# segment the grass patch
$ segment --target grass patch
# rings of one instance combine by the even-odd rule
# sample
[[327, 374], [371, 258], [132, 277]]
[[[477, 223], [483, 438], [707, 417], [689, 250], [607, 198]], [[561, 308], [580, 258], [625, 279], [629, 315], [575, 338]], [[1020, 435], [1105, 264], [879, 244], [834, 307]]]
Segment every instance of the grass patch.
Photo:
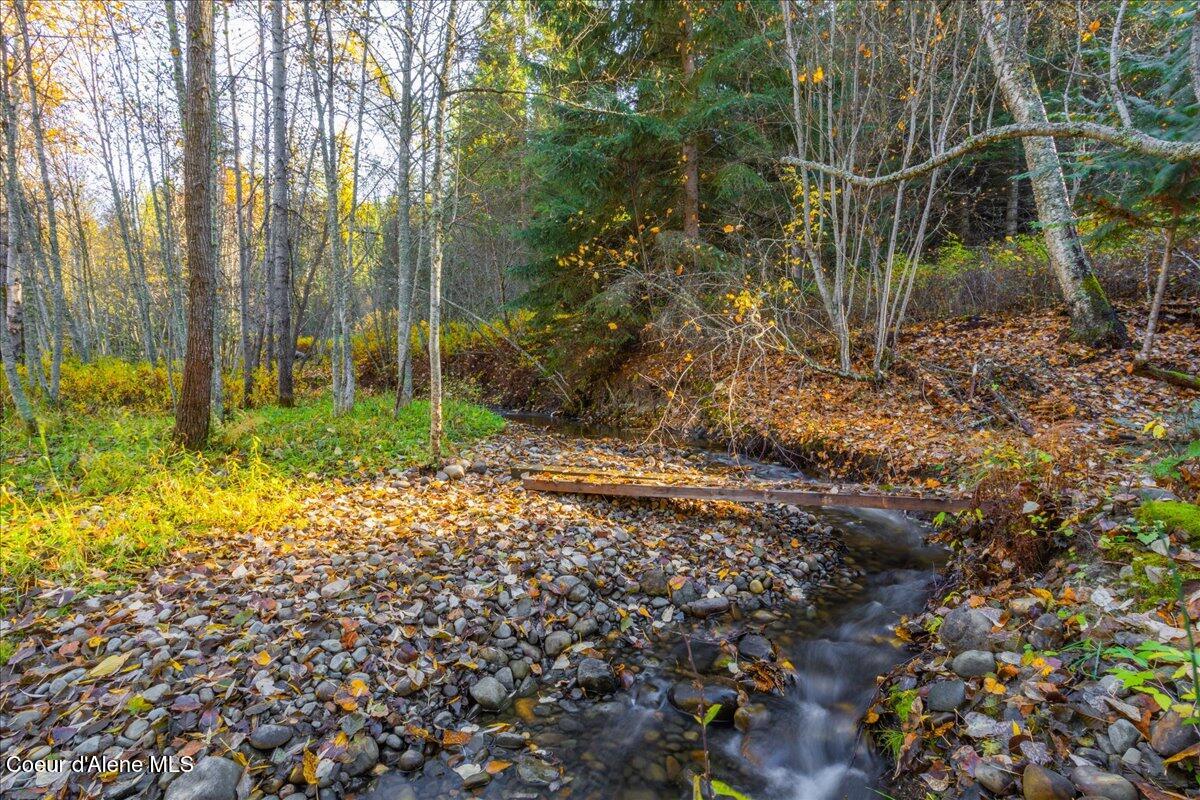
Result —
[[[320, 480], [423, 463], [427, 458], [428, 403], [416, 402], [394, 419], [389, 397], [363, 397], [351, 414], [334, 419], [327, 398], [306, 400], [293, 409], [268, 407], [237, 413], [214, 433], [209, 450], [198, 454], [180, 450], [170, 442], [172, 419], [167, 413], [108, 409], [90, 413], [42, 413], [42, 435], [28, 437], [13, 414], [5, 417], [0, 455], [0, 582], [6, 589], [21, 588], [40, 576], [60, 575], [99, 581], [133, 573], [157, 561], [196, 535], [271, 529], [293, 519], [302, 501]], [[477, 406], [451, 401], [445, 406], [450, 449], [501, 430], [502, 419]]]
[[1169, 530], [1177, 530], [1186, 534], [1193, 546], [1200, 544], [1200, 506], [1182, 501], [1166, 500], [1156, 500], [1143, 503], [1136, 511], [1137, 519], [1145, 524], [1160, 522]]

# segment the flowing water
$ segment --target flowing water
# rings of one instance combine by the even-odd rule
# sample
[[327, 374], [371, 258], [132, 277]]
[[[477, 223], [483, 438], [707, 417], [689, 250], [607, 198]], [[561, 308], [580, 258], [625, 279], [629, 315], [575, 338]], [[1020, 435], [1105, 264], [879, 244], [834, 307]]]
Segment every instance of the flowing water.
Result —
[[[899, 513], [867, 510], [818, 510], [817, 515], [840, 531], [848, 546], [847, 557], [867, 573], [856, 585], [818, 598], [818, 614], [811, 618], [803, 608], [784, 608], [778, 621], [756, 626], [794, 667], [794, 679], [781, 694], [753, 695], [752, 702], [761, 705], [746, 732], [720, 719], [703, 731], [694, 718], [670, 705], [669, 689], [694, 667], [703, 673], [719, 654], [715, 643], [738, 634], [748, 626], [734, 621], [679, 629], [646, 651], [612, 653], [613, 660], [639, 663], [643, 668], [632, 688], [604, 702], [539, 704], [527, 699], [510, 716], [533, 741], [562, 760], [568, 781], [560, 790], [533, 789], [521, 783], [514, 768], [500, 773], [480, 794], [487, 798], [569, 797], [602, 800], [673, 800], [693, 797], [688, 775], [700, 771], [707, 751], [712, 776], [755, 800], [863, 800], [880, 798], [882, 762], [858, 733], [857, 722], [875, 692], [876, 678], [904, 658], [899, 644], [890, 635], [898, 616], [919, 611], [931, 589], [942, 553], [923, 544], [924, 526]], [[456, 778], [445, 765], [430, 761], [423, 776], [402, 778], [405, 793], [388, 793], [386, 775], [374, 797], [452, 797]], [[760, 477], [798, 481], [802, 476], [781, 466], [748, 462]], [[592, 431], [553, 424], [559, 432], [584, 436]], [[732, 463], [727, 456], [710, 454], [714, 460]]]

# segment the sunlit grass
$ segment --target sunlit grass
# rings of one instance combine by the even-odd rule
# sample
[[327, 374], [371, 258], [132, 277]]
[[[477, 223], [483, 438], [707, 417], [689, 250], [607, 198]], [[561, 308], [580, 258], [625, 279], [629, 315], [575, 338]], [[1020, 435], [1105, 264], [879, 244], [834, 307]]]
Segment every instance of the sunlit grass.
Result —
[[[43, 434], [29, 437], [12, 414], [5, 417], [0, 465], [0, 582], [10, 590], [47, 575], [70, 576], [92, 582], [127, 575], [163, 559], [174, 550], [204, 535], [272, 529], [296, 519], [302, 498], [311, 495], [321, 481], [421, 463], [427, 459], [428, 403], [416, 402], [393, 418], [390, 397], [364, 397], [350, 415], [333, 418], [328, 399], [310, 399], [291, 409], [271, 407], [236, 413], [213, 433], [208, 451], [198, 454], [180, 450], [170, 442], [171, 418], [165, 413], [111, 409], [88, 413], [43, 413]], [[503, 421], [483, 408], [451, 401], [446, 404], [447, 433], [452, 445], [469, 442], [502, 429]]]

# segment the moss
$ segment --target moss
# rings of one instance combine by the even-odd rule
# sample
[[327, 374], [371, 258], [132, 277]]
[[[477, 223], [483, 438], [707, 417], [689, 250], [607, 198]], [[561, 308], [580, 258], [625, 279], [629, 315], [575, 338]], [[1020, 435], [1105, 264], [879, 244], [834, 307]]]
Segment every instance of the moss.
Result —
[[1143, 524], [1150, 524], [1161, 521], [1167, 529], [1181, 532], [1187, 535], [1192, 546], [1200, 545], [1200, 506], [1182, 501], [1158, 500], [1144, 503], [1136, 512], [1137, 517]]
[[1097, 279], [1094, 274], [1089, 274], [1082, 282], [1082, 287], [1085, 293], [1089, 298], [1093, 306], [1100, 308], [1105, 308], [1109, 306], [1109, 302], [1106, 293]]

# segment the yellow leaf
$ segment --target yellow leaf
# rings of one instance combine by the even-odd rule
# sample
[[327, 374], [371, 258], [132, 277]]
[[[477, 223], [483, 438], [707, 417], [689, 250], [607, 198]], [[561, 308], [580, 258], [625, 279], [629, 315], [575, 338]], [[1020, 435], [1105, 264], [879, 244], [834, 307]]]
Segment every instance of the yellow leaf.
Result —
[[310, 785], [316, 785], [318, 781], [316, 772], [317, 770], [318, 759], [316, 755], [307, 749], [303, 752], [302, 770], [305, 781]]
[[488, 761], [485, 766], [485, 770], [488, 774], [495, 775], [511, 766], [512, 762], [504, 760], [494, 759]]
[[90, 637], [87, 641], [87, 646], [91, 648], [96, 648], [103, 644], [105, 640], [100, 635]]
[[461, 731], [454, 731], [448, 730], [443, 732], [442, 743], [443, 748], [458, 747], [467, 744], [471, 739], [472, 734]]
[[735, 230], [735, 226], [731, 224], [727, 224], [723, 226], [723, 232], [727, 234], [731, 233]]
[[350, 682], [349, 687], [350, 694], [355, 697], [360, 697], [369, 694], [369, 688], [365, 682], [361, 679], [357, 678]]
[[615, 322], [609, 322], [607, 327], [611, 330], [617, 330], [618, 326]]
[[1007, 690], [1005, 686], [997, 681], [991, 676], [986, 676], [984, 680], [984, 689], [989, 693], [998, 695], [1002, 695], [1006, 694]]
[[106, 677], [112, 675], [123, 667], [125, 662], [129, 657], [131, 653], [127, 652], [126, 653], [110, 655], [93, 668], [88, 674], [91, 677]]
[[264, 667], [268, 665], [271, 661], [271, 657], [268, 652], [264, 650], [259, 652], [254, 658], [254, 662]]
[[812, 75], [812, 79], [814, 83], [820, 83], [823, 79], [824, 75], [822, 67], [818, 66]]

